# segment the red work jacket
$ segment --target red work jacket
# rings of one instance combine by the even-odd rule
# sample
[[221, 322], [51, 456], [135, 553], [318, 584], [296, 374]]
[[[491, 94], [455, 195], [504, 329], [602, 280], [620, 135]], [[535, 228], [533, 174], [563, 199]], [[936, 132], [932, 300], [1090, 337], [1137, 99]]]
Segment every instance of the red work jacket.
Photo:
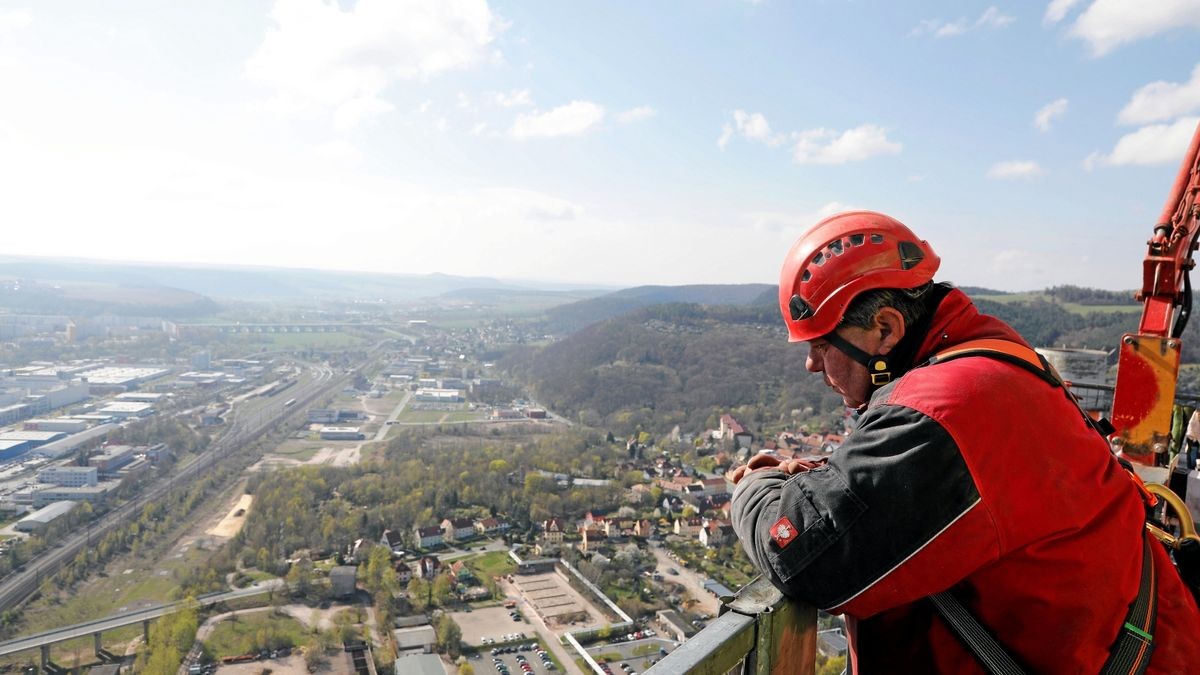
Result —
[[[925, 597], [950, 588], [1027, 670], [1040, 673], [1097, 673], [1104, 663], [1138, 589], [1142, 557], [1144, 503], [1131, 478], [1061, 390], [1019, 366], [981, 355], [918, 367], [876, 392], [854, 429], [826, 466], [793, 476], [771, 470], [748, 473], [735, 490], [732, 507], [734, 526], [751, 559], [783, 592], [849, 618], [851, 659], [857, 673], [983, 673], [971, 653], [951, 634]], [[1161, 546], [1152, 546], [1160, 580], [1154, 654], [1149, 673], [1200, 672], [1200, 612]], [[967, 341], [991, 337], [1025, 343], [1007, 324], [981, 314], [961, 291], [951, 291], [941, 303], [915, 362]]]

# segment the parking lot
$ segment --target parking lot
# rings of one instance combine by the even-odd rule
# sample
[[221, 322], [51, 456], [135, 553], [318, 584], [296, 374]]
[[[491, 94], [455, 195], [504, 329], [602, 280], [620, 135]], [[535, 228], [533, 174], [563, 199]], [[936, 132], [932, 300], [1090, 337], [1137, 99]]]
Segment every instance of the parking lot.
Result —
[[[613, 675], [623, 675], [631, 673], [641, 673], [676, 648], [679, 644], [666, 638], [655, 637], [627, 642], [612, 643], [590, 647], [587, 651], [598, 663], [603, 657]], [[622, 665], [628, 666], [628, 670], [622, 668]]]
[[[528, 642], [517, 646], [515, 645], [480, 651], [475, 670], [480, 675], [492, 669], [499, 673], [507, 672], [511, 675], [538, 675], [546, 673], [561, 673], [562, 671], [541, 657], [539, 653], [545, 653], [536, 642]], [[522, 663], [527, 664], [527, 669], [522, 668]], [[492, 668], [486, 667], [489, 662]], [[498, 652], [493, 654], [489, 652]]]

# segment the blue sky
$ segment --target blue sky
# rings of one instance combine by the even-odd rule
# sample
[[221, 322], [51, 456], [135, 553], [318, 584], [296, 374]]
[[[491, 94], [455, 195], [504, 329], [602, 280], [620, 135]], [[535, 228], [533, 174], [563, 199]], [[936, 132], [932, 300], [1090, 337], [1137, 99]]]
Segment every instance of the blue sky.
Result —
[[734, 0], [611, 2], [440, 0], [114, 2], [0, 1], [0, 211], [7, 253], [490, 276], [608, 285], [773, 282], [790, 241], [826, 213], [868, 207], [898, 216], [930, 241], [943, 257], [942, 279], [1018, 291], [1066, 283], [1112, 288], [1137, 287], [1144, 245], [1200, 115], [1200, 0], [1061, 0], [1017, 3]]

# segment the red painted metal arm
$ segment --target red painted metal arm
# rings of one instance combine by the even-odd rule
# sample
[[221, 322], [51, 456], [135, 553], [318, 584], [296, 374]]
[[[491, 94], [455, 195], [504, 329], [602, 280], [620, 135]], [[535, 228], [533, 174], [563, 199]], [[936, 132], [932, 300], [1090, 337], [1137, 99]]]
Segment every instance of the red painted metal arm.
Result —
[[1137, 333], [1124, 335], [1121, 344], [1114, 397], [1112, 420], [1126, 457], [1144, 464], [1155, 464], [1155, 455], [1165, 451], [1169, 442], [1170, 425], [1181, 352], [1182, 310], [1191, 308], [1186, 277], [1195, 265], [1192, 257], [1199, 225], [1196, 199], [1200, 190], [1200, 130], [1198, 126], [1160, 217], [1154, 228], [1143, 265], [1143, 282], [1136, 298], [1145, 304]]

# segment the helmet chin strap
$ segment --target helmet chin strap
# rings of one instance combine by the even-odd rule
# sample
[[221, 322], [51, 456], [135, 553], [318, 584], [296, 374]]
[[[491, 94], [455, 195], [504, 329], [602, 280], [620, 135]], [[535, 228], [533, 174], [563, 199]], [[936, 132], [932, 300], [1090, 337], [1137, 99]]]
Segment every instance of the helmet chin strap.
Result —
[[850, 358], [866, 367], [870, 376], [872, 387], [880, 387], [892, 381], [892, 370], [891, 365], [885, 355], [871, 355], [843, 338], [834, 331], [829, 333], [822, 338]]

